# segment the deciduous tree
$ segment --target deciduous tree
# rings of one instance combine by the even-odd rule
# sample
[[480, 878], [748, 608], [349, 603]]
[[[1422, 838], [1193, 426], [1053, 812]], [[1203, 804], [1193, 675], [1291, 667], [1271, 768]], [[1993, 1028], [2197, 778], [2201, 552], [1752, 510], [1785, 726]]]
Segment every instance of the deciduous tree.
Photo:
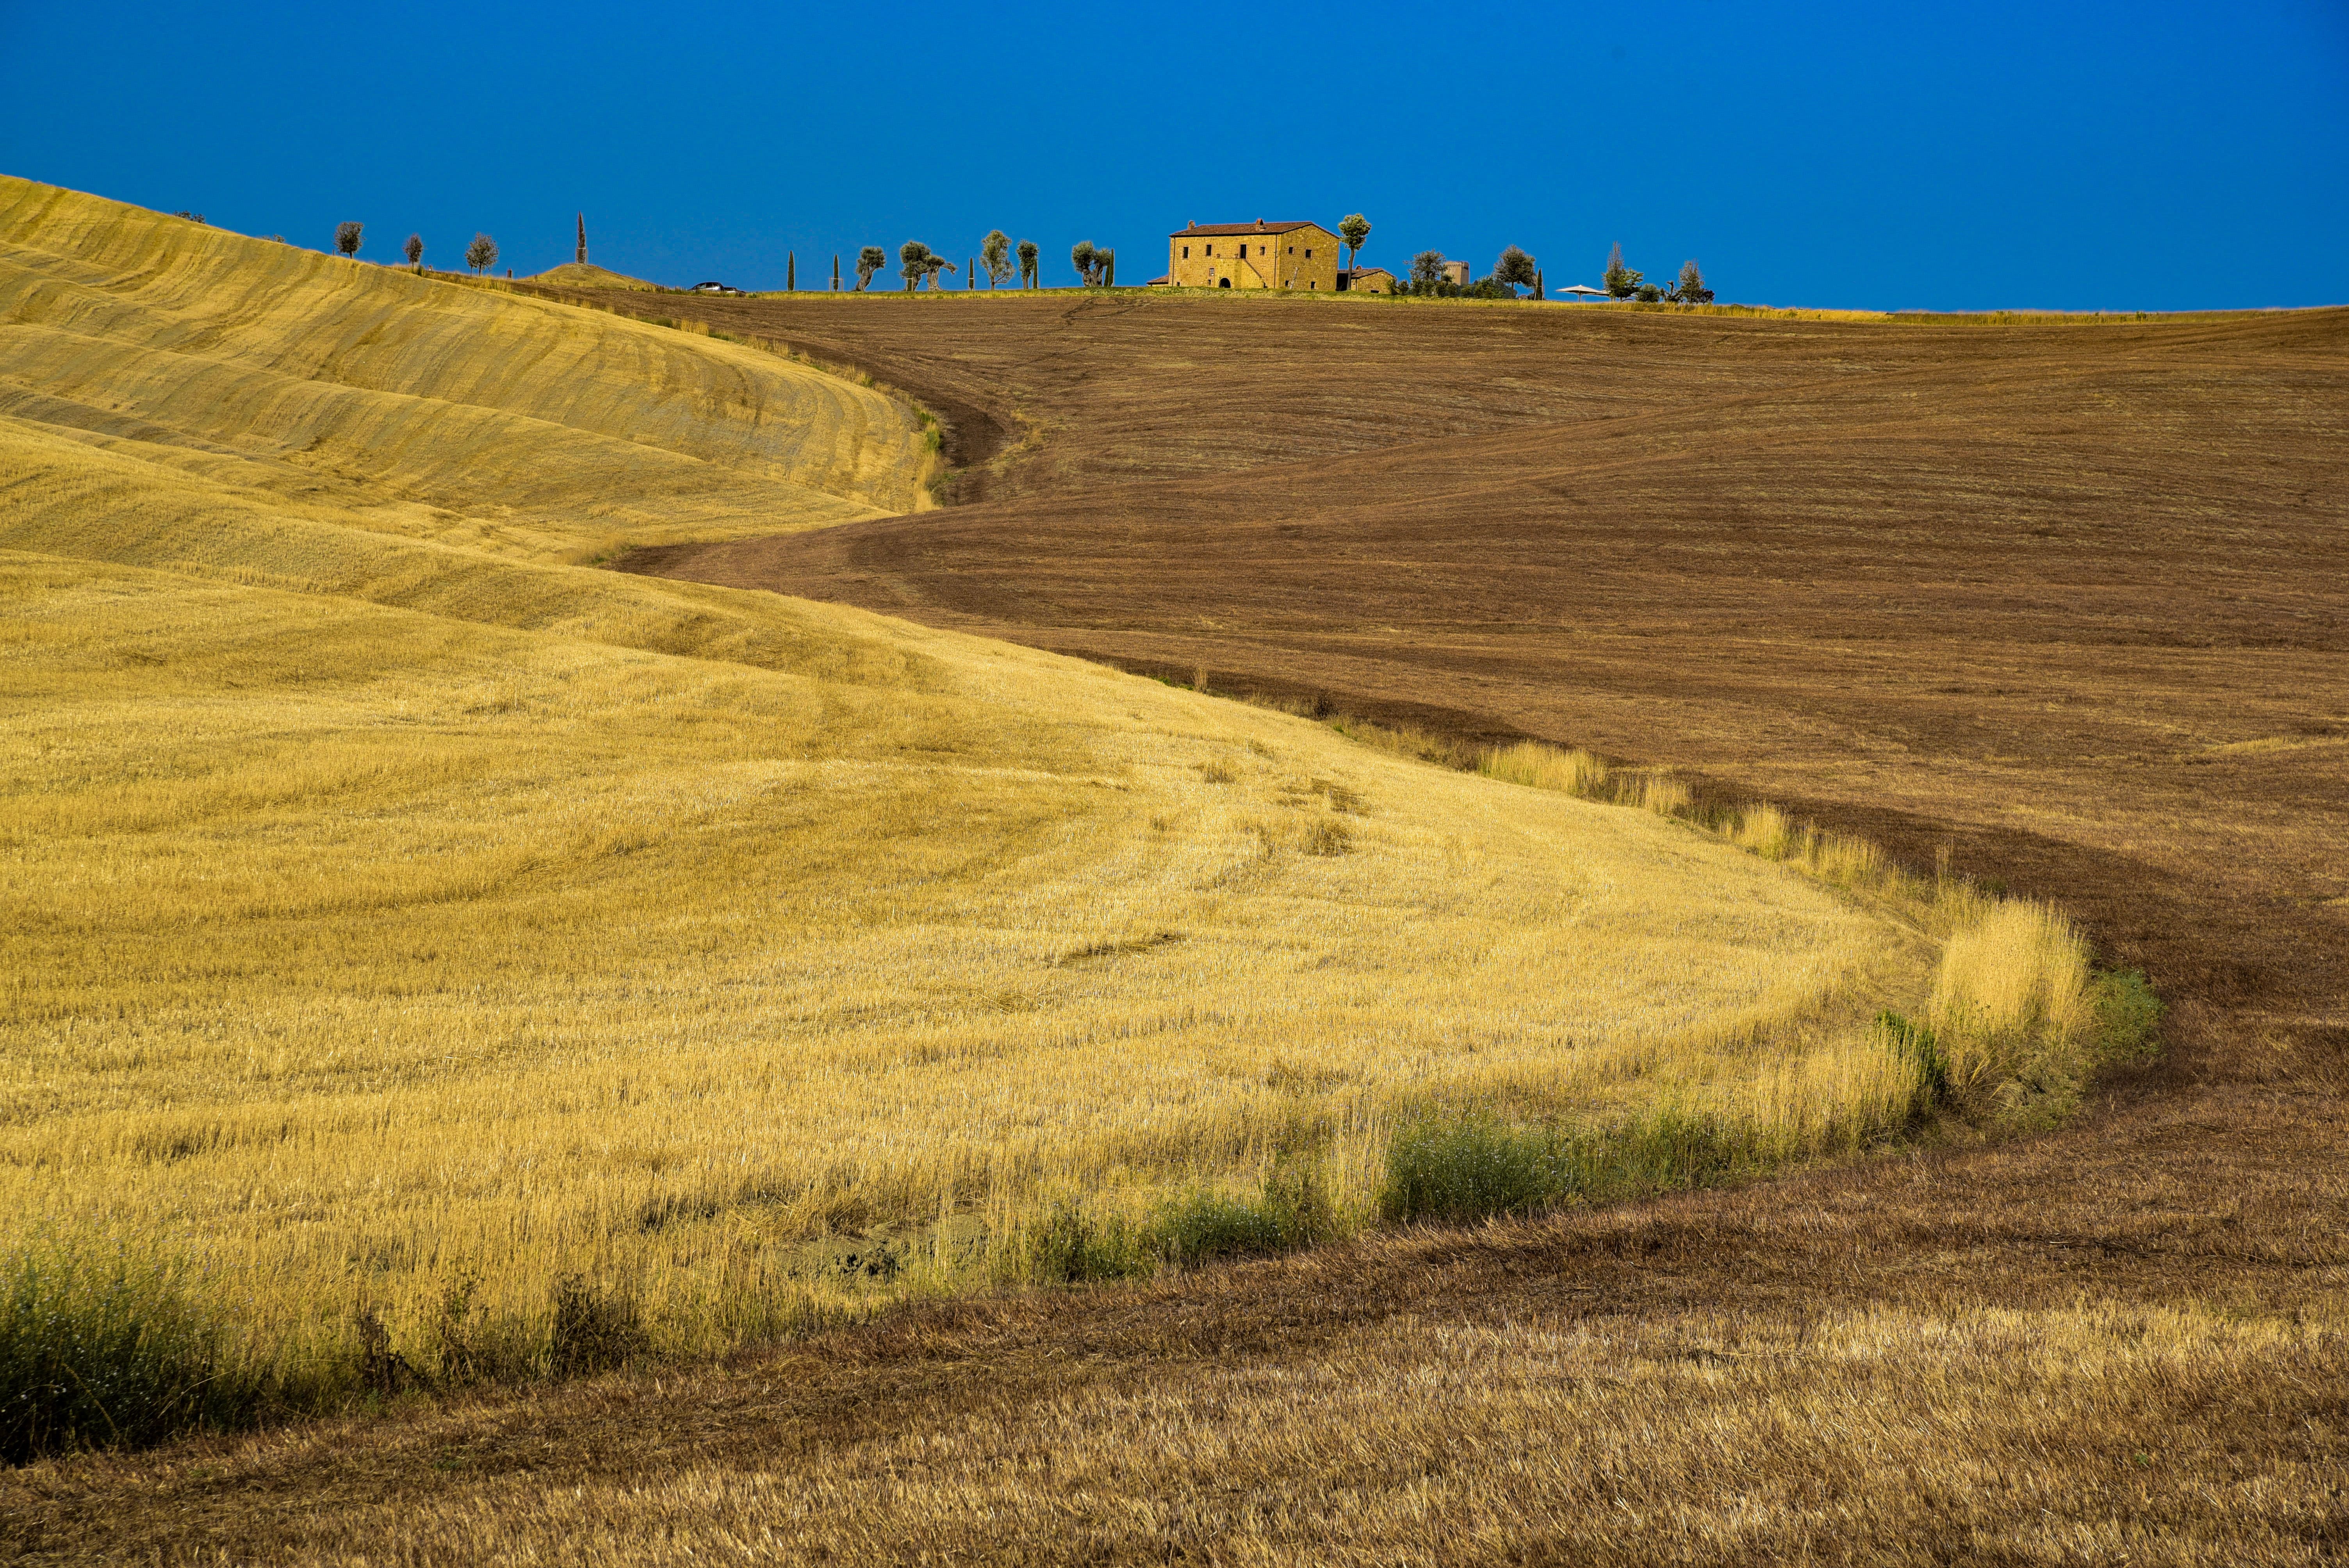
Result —
[[363, 225], [357, 222], [345, 222], [338, 224], [336, 234], [336, 249], [347, 257], [354, 257], [360, 248]]
[[478, 232], [466, 249], [465, 260], [476, 273], [485, 272], [495, 265], [499, 257], [499, 249], [494, 240], [484, 232]]
[[404, 243], [403, 253], [409, 265], [420, 272], [420, 262], [426, 247], [419, 234], [411, 233]]
[[1000, 229], [988, 232], [982, 243], [980, 260], [989, 276], [991, 286], [999, 288], [1012, 276], [1010, 240]]
[[1038, 286], [1040, 257], [1040, 249], [1034, 241], [1023, 240], [1019, 242], [1016, 251], [1023, 286], [1033, 289]]
[[1697, 262], [1692, 258], [1684, 263], [1670, 297], [1681, 303], [1692, 304], [1709, 304], [1714, 299], [1714, 293], [1705, 283]]
[[1535, 259], [1518, 247], [1512, 245], [1505, 248], [1498, 258], [1493, 276], [1495, 281], [1512, 287], [1522, 286], [1530, 288], [1537, 284], [1537, 273]]
[[1362, 214], [1355, 213], [1342, 218], [1339, 226], [1339, 234], [1351, 254], [1349, 270], [1358, 269], [1360, 249], [1370, 234], [1372, 225]]
[[872, 279], [886, 264], [886, 253], [878, 245], [867, 245], [861, 248], [856, 265], [858, 280], [855, 292], [865, 292]]
[[1071, 259], [1082, 284], [1090, 286], [1095, 283], [1096, 250], [1092, 242], [1088, 240], [1080, 242], [1071, 249]]
[[1441, 252], [1428, 249], [1414, 255], [1410, 264], [1410, 281], [1414, 288], [1423, 290], [1434, 286], [1444, 276], [1444, 257]]
[[901, 276], [905, 279], [906, 292], [911, 292], [930, 275], [929, 263], [933, 255], [925, 242], [910, 240], [900, 246]]
[[1605, 272], [1602, 276], [1602, 285], [1609, 294], [1618, 299], [1628, 299], [1633, 296], [1643, 279], [1643, 273], [1626, 266], [1619, 242], [1612, 246]]

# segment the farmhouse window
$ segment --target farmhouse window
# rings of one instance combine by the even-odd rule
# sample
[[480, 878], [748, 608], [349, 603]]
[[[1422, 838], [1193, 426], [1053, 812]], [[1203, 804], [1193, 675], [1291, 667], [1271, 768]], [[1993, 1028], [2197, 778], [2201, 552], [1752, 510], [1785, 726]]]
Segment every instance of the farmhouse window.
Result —
[[1205, 247], [1205, 254], [1212, 256], [1214, 253], [1214, 249], [1212, 244], [1209, 244]]
[[1184, 259], [1189, 259], [1190, 253], [1190, 248], [1186, 245], [1182, 248], [1182, 255]]
[[1310, 259], [1312, 255], [1312, 250], [1309, 247], [1305, 252], [1305, 255], [1306, 259]]

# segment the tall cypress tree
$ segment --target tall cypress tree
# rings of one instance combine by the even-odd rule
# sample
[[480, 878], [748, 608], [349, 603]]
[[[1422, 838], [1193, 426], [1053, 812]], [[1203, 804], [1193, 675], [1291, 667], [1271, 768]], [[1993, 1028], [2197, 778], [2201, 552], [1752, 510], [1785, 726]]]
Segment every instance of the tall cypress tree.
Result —
[[795, 253], [787, 251], [787, 274], [786, 292], [796, 292], [795, 273]]

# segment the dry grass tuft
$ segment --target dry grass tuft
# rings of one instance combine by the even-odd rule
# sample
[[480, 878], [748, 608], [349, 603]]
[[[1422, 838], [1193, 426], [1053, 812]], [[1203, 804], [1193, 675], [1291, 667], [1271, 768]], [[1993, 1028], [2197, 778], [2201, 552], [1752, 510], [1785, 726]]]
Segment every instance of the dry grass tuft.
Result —
[[1537, 742], [1526, 741], [1490, 750], [1483, 758], [1478, 769], [1490, 778], [1587, 798], [1603, 798], [1609, 776], [1605, 763], [1585, 749], [1566, 750]]

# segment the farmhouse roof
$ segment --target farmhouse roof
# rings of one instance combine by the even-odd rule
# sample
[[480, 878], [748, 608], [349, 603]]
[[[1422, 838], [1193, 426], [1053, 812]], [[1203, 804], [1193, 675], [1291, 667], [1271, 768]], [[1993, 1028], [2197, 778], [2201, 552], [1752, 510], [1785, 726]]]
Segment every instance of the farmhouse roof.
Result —
[[1308, 220], [1267, 222], [1260, 219], [1252, 223], [1201, 224], [1190, 223], [1183, 230], [1172, 232], [1174, 236], [1190, 235], [1214, 236], [1285, 232], [1307, 227], [1321, 228], [1319, 224]]

